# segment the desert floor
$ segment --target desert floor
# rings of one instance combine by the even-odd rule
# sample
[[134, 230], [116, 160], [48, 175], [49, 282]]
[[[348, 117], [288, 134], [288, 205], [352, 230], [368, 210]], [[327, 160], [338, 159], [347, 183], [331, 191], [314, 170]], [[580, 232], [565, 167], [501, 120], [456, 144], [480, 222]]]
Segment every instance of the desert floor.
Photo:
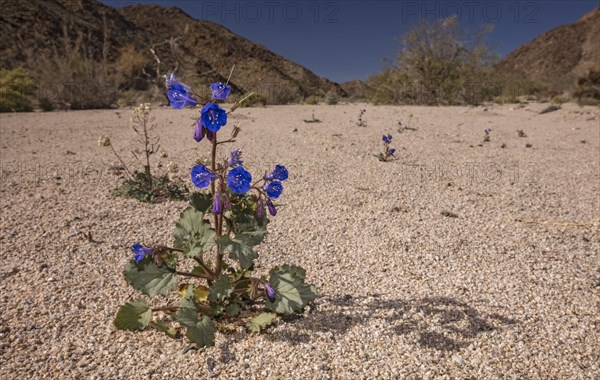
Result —
[[[218, 333], [216, 347], [183, 351], [189, 344], [151, 329], [139, 333], [116, 331], [112, 322], [119, 305], [138, 296], [126, 283], [121, 272], [134, 242], [171, 244], [174, 224], [187, 202], [148, 204], [108, 196], [120, 179], [108, 170], [115, 159], [108, 148], [97, 147], [98, 136], [108, 135], [128, 162], [135, 163], [129, 151], [134, 134], [129, 125], [130, 109], [0, 115], [1, 132], [0, 378], [163, 379], [398, 379], [443, 378], [600, 379], [600, 109], [569, 104], [555, 112], [538, 114], [547, 104], [436, 108], [351, 105], [283, 106], [238, 109], [226, 128], [240, 121], [242, 131], [235, 145], [243, 150], [246, 165], [254, 173], [262, 173], [280, 162], [291, 170], [277, 215], [272, 221], [268, 238], [259, 248], [258, 271], [264, 273], [277, 264], [292, 263], [306, 267], [308, 280], [318, 286], [319, 298], [299, 318], [283, 321], [259, 336], [244, 332]], [[209, 144], [192, 140], [192, 119], [197, 111], [155, 110], [162, 147], [170, 156], [161, 159], [163, 172], [170, 161], [176, 163], [184, 182], [195, 159], [208, 156]], [[398, 160], [385, 163], [372, 156], [382, 150], [381, 134], [392, 133]], [[365, 108], [366, 128], [355, 126], [360, 108]], [[396, 132], [399, 119], [417, 129]], [[490, 143], [482, 143], [485, 128], [492, 128]], [[305, 123], [314, 114], [322, 123]], [[519, 137], [516, 130], [522, 129], [529, 137]]]

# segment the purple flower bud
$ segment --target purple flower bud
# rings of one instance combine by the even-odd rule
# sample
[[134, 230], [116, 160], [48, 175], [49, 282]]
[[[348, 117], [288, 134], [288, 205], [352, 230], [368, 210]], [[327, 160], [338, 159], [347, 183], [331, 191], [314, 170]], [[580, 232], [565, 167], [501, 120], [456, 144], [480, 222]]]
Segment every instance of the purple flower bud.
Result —
[[267, 297], [268, 298], [270, 302], [275, 302], [277, 293], [276, 292], [274, 288], [268, 283], [265, 283], [265, 290]]
[[265, 206], [263, 201], [262, 198], [259, 198], [256, 211], [256, 214], [259, 219], [261, 219], [265, 217]]
[[241, 155], [242, 153], [240, 149], [238, 149], [231, 152], [230, 157], [227, 161], [227, 165], [231, 167], [233, 167], [238, 166], [243, 164], [243, 162], [241, 159]]
[[395, 152], [396, 154], [396, 150], [395, 148], [391, 148], [389, 151], [389, 155], [392, 156], [394, 156]]
[[222, 199], [223, 197], [223, 207], [226, 209], [230, 209], [231, 207], [231, 203], [227, 194], [223, 194]]
[[213, 200], [212, 210], [213, 214], [217, 215], [221, 213], [223, 208], [223, 203], [222, 201], [220, 192], [217, 192], [215, 195], [214, 202]]
[[201, 121], [202, 120], [198, 120], [195, 127], [194, 134], [194, 139], [198, 142], [199, 142], [204, 138], [205, 134], [205, 128], [202, 126]]
[[274, 204], [273, 203], [268, 197], [266, 200], [266, 204], [270, 214], [273, 216], [276, 216], [277, 212], [277, 211]]

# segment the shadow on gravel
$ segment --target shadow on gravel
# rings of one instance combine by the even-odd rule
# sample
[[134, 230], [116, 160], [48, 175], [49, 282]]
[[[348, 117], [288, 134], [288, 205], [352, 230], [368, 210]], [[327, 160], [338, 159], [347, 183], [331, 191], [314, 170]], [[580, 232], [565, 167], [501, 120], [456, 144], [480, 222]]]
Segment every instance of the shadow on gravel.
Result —
[[383, 300], [376, 297], [363, 297], [357, 298], [348, 295], [338, 298], [322, 298], [318, 301], [318, 309], [299, 318], [285, 321], [289, 328], [277, 333], [273, 332], [267, 335], [269, 339], [281, 341], [297, 342], [308, 342], [317, 336], [336, 341], [354, 327], [371, 325], [367, 332], [379, 331], [381, 335], [395, 334], [401, 335], [423, 347], [444, 351], [454, 351], [468, 346], [477, 335], [496, 330], [500, 330], [506, 326], [516, 324], [516, 320], [497, 314], [489, 314], [480, 312], [470, 305], [448, 297], [430, 297], [413, 300]]

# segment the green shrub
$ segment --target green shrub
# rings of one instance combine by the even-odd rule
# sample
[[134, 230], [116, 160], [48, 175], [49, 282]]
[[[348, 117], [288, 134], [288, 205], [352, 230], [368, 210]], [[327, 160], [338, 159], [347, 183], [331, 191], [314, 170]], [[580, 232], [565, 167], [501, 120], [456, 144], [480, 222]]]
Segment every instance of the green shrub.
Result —
[[339, 98], [338, 94], [334, 91], [331, 91], [327, 92], [324, 98], [324, 102], [329, 105], [335, 105], [339, 102]]
[[42, 111], [47, 112], [53, 111], [55, 108], [53, 103], [47, 98], [43, 98], [39, 101], [39, 105], [42, 110]]
[[596, 70], [592, 70], [587, 73], [587, 75], [583, 76], [578, 79], [576, 89], [573, 95], [577, 98], [579, 103], [583, 105], [595, 105], [600, 104], [600, 71]]
[[267, 100], [264, 95], [254, 93], [254, 94], [250, 95], [245, 101], [241, 103], [240, 107], [255, 107], [261, 105], [259, 106], [265, 107], [267, 104]]
[[304, 103], [310, 105], [315, 105], [319, 104], [319, 97], [315, 95], [310, 95], [304, 99]]
[[28, 96], [32, 95], [35, 89], [35, 84], [26, 71], [22, 68], [19, 68], [11, 70], [4, 69], [0, 70], [0, 112], [25, 112], [32, 111], [32, 107], [30, 102]]
[[402, 37], [402, 47], [393, 66], [370, 78], [368, 83], [370, 90], [367, 95], [370, 101], [377, 103], [395, 104], [399, 103], [441, 105], [464, 104], [477, 104], [492, 97], [485, 85], [491, 78], [491, 69], [495, 59], [484, 40], [488, 30], [482, 30], [478, 34], [469, 36], [459, 27], [456, 18], [448, 18], [430, 23], [426, 21], [420, 23]]
[[152, 203], [167, 199], [176, 200], [183, 200], [187, 199], [188, 190], [183, 186], [181, 186], [169, 180], [168, 176], [165, 175], [161, 176], [149, 177], [146, 172], [134, 171], [133, 178], [126, 178], [117, 188], [113, 189], [111, 194], [116, 197], [134, 198], [142, 202]]

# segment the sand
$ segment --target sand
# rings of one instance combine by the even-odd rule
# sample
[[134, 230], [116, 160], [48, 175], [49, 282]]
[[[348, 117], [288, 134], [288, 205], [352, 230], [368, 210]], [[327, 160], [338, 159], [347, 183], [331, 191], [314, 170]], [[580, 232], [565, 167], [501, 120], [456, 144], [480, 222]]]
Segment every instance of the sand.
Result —
[[[333, 106], [279, 106], [238, 109], [229, 124], [241, 122], [242, 133], [227, 149], [242, 148], [247, 167], [258, 176], [278, 162], [289, 167], [290, 175], [266, 240], [259, 248], [258, 273], [265, 273], [275, 265], [290, 263], [306, 267], [308, 280], [318, 286], [319, 296], [300, 318], [281, 321], [261, 335], [250, 335], [241, 329], [230, 334], [218, 333], [216, 347], [184, 352], [189, 343], [152, 330], [137, 333], [116, 331], [111, 322], [119, 306], [139, 295], [126, 284], [121, 272], [134, 242], [170, 243], [174, 224], [187, 203], [178, 201], [148, 204], [108, 196], [120, 180], [108, 170], [116, 161], [108, 149], [97, 147], [98, 136], [109, 135], [118, 151], [133, 165], [129, 142], [134, 138], [128, 109], [0, 115], [1, 150], [0, 299], [0, 379], [101, 379], [284, 379], [444, 379], [467, 378], [600, 379], [600, 167], [600, 109], [567, 104], [554, 113], [538, 114], [547, 104], [433, 108], [345, 104]], [[193, 111], [155, 110], [162, 147], [168, 155], [156, 171], [165, 171], [169, 161], [176, 163], [185, 182], [195, 159], [208, 156], [209, 144], [192, 140]], [[381, 134], [391, 133], [398, 152], [395, 162], [379, 162], [373, 155], [382, 151]], [[409, 126], [417, 129], [397, 133], [399, 118], [406, 122], [414, 115]], [[360, 108], [365, 108], [366, 129], [355, 126]], [[492, 128], [490, 143], [482, 143], [485, 128]], [[305, 123], [314, 114], [322, 123]], [[519, 137], [516, 130], [523, 129], [528, 137]]]

